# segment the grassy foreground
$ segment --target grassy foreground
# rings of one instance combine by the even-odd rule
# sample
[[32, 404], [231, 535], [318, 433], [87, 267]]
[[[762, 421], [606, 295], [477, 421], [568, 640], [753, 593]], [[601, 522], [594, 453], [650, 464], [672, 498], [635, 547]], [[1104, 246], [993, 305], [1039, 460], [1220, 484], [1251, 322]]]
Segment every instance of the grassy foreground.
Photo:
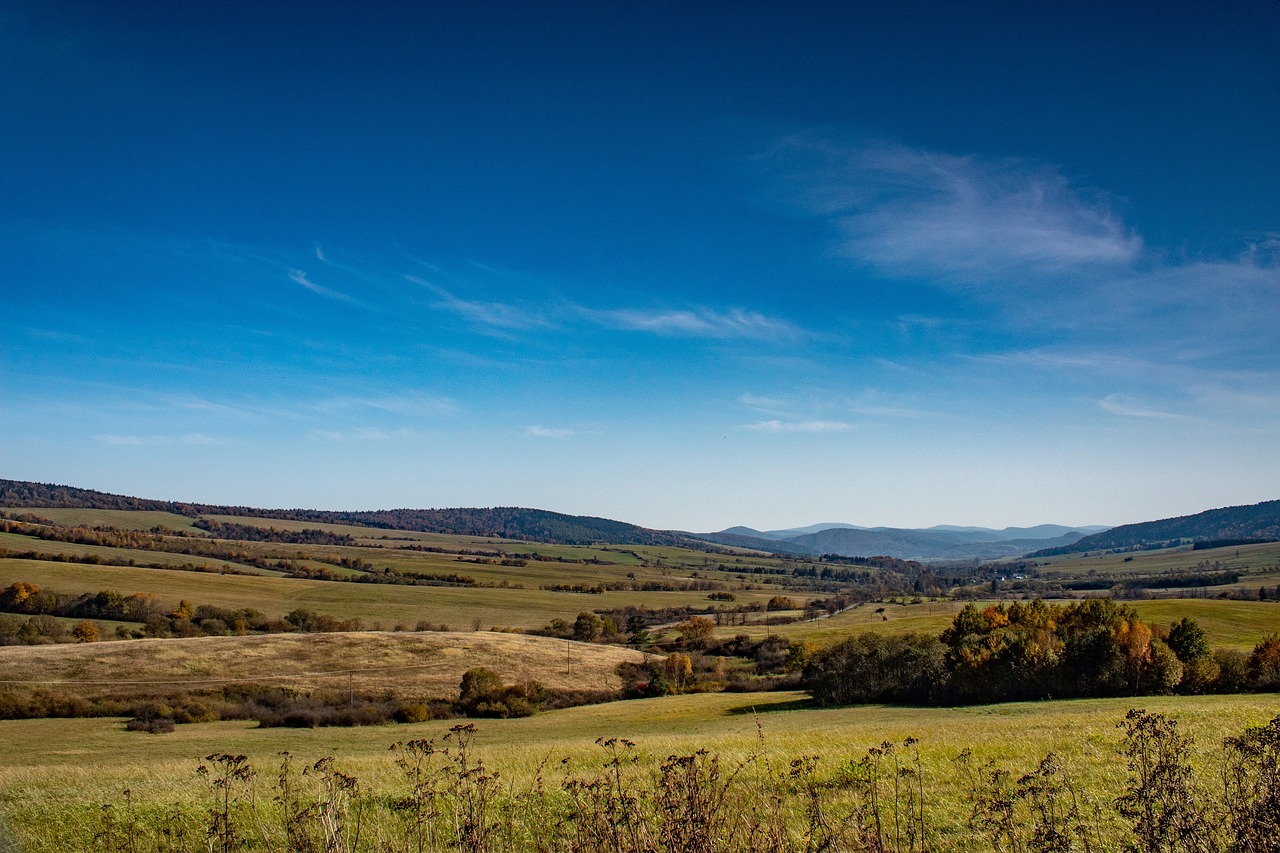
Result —
[[[691, 695], [568, 709], [519, 720], [478, 721], [477, 750], [486, 767], [499, 771], [494, 802], [516, 803], [542, 779], [551, 802], [563, 804], [562, 781], [601, 774], [608, 754], [595, 744], [596, 738], [629, 738], [639, 761], [625, 769], [634, 781], [652, 781], [664, 759], [705, 749], [720, 755], [725, 773], [756, 755], [738, 777], [748, 794], [787, 789], [792, 760], [819, 755], [814, 778], [833, 782], [872, 746], [918, 737], [928, 844], [930, 850], [985, 849], [967, 825], [970, 812], [957, 755], [970, 748], [976, 766], [991, 759], [1017, 776], [1033, 770], [1047, 753], [1055, 752], [1088, 801], [1105, 807], [1095, 818], [1106, 849], [1117, 849], [1121, 821], [1109, 806], [1123, 786], [1126, 773], [1117, 724], [1135, 704], [1177, 718], [1180, 731], [1195, 738], [1194, 758], [1205, 786], [1212, 787], [1221, 739], [1280, 715], [1280, 695], [1259, 695], [1092, 700], [938, 709], [874, 706], [838, 709], [805, 709], [802, 693]], [[285, 750], [308, 764], [330, 754], [341, 771], [359, 779], [359, 789], [386, 803], [408, 790], [387, 749], [392, 742], [417, 738], [441, 740], [451, 723], [438, 721], [410, 726], [311, 730], [256, 729], [243, 722], [181, 726], [171, 735], [152, 736], [124, 731], [121, 720], [0, 721], [0, 809], [24, 851], [92, 849], [103, 825], [102, 804], [112, 802], [120, 815], [126, 786], [144, 825], [158, 825], [178, 805], [201, 848], [212, 794], [193, 772], [201, 756], [241, 752], [258, 772], [256, 797], [269, 808], [271, 780]], [[362, 849], [402, 849], [391, 843], [404, 835], [392, 812], [365, 826]], [[792, 832], [804, 835], [803, 815], [792, 815]], [[514, 806], [507, 817], [520, 819]]]

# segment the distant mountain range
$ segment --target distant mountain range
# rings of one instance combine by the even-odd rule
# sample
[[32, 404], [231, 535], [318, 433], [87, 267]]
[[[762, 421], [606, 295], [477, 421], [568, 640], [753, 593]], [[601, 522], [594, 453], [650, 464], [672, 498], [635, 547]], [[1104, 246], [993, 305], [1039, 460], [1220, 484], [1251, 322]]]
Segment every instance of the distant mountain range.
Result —
[[65, 507], [101, 509], [166, 511], [186, 516], [225, 515], [331, 523], [564, 544], [599, 544], [749, 549], [808, 557], [830, 554], [852, 557], [884, 556], [925, 561], [1043, 556], [1101, 550], [1133, 550], [1191, 543], [1280, 540], [1280, 500], [1211, 510], [1193, 515], [1110, 528], [1096, 525], [1073, 527], [1051, 524], [1000, 529], [941, 525], [925, 529], [869, 528], [840, 523], [823, 523], [801, 528], [762, 531], [740, 526], [709, 534], [655, 530], [609, 519], [514, 507], [348, 511], [301, 509], [272, 509], [144, 499], [67, 486], [0, 479], [0, 507], [16, 508]]
[[791, 530], [759, 531], [745, 527], [733, 527], [717, 533], [695, 534], [700, 539], [718, 544], [806, 556], [833, 554], [844, 556], [866, 556], [879, 555], [918, 560], [995, 559], [1019, 556], [1033, 550], [1067, 546], [1089, 534], [1108, 529], [1097, 525], [1078, 528], [1049, 524], [1026, 528], [996, 529], [942, 525], [926, 529], [868, 528], [845, 524], [820, 524]]

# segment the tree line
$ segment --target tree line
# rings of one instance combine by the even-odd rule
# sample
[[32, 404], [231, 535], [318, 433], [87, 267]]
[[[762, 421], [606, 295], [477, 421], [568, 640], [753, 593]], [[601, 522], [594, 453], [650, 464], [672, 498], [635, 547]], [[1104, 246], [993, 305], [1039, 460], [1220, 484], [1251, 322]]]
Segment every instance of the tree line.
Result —
[[955, 704], [1074, 698], [1268, 690], [1280, 688], [1280, 637], [1272, 635], [1259, 642], [1252, 653], [1211, 649], [1202, 627], [1187, 617], [1167, 627], [1142, 622], [1133, 609], [1108, 598], [1093, 598], [1062, 606], [1039, 600], [986, 607], [966, 606], [940, 636], [914, 634], [891, 636], [864, 634], [850, 637], [814, 654], [805, 665], [802, 683], [822, 704], [885, 702], [920, 704]]

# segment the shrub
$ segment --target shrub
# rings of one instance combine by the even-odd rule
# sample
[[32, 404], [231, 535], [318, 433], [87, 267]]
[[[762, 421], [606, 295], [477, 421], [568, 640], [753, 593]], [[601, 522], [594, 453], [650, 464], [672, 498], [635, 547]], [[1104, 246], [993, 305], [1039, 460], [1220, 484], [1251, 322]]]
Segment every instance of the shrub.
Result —
[[1126, 731], [1122, 751], [1127, 756], [1130, 775], [1126, 790], [1115, 802], [1120, 814], [1131, 820], [1138, 850], [1154, 853], [1169, 850], [1207, 851], [1220, 849], [1215, 838], [1215, 822], [1206, 809], [1206, 800], [1195, 787], [1189, 752], [1193, 740], [1178, 733], [1176, 720], [1140, 709], [1131, 709], [1120, 726]]
[[161, 734], [172, 733], [175, 729], [175, 722], [172, 718], [159, 717], [151, 719], [132, 718], [126, 724], [126, 729], [130, 731], [139, 731], [151, 734]]
[[1212, 659], [1219, 669], [1218, 675], [1214, 683], [1215, 692], [1231, 693], [1244, 691], [1250, 688], [1249, 656], [1242, 652], [1235, 650], [1215, 650]]
[[1256, 645], [1248, 660], [1250, 681], [1256, 690], [1280, 690], [1280, 636], [1272, 634]]
[[77, 641], [83, 643], [99, 641], [101, 635], [101, 631], [96, 623], [88, 620], [84, 620], [76, 624], [72, 632]]
[[153, 702], [149, 702], [138, 706], [135, 710], [133, 718], [126, 723], [126, 729], [130, 731], [140, 731], [153, 734], [172, 733], [175, 727], [174, 711], [166, 705]]
[[1227, 764], [1224, 776], [1230, 830], [1234, 849], [1244, 851], [1280, 851], [1280, 715], [1265, 726], [1251, 727], [1240, 737], [1228, 737], [1223, 741], [1227, 751]]

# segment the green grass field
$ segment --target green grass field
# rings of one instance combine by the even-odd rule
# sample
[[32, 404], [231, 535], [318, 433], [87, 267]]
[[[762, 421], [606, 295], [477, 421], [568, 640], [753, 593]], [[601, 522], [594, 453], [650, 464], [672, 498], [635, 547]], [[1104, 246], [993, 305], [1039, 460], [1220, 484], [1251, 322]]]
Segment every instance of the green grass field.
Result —
[[148, 530], [157, 526], [164, 526], [174, 530], [181, 530], [196, 534], [203, 534], [192, 523], [195, 519], [173, 513], [158, 511], [141, 511], [65, 508], [42, 508], [11, 508], [6, 511], [15, 514], [30, 514], [49, 519], [62, 526], [105, 526], [131, 530]]
[[1142, 620], [1166, 627], [1185, 616], [1195, 619], [1205, 631], [1212, 646], [1249, 651], [1267, 635], [1280, 632], [1280, 603], [1240, 601], [1213, 599], [1156, 599], [1158, 600], [1126, 602], [1134, 607]]
[[445, 587], [350, 583], [204, 573], [12, 559], [0, 560], [0, 586], [27, 580], [52, 591], [75, 593], [114, 589], [127, 595], [136, 592], [155, 593], [166, 606], [176, 606], [180, 599], [230, 608], [253, 607], [270, 616], [280, 616], [302, 606], [340, 619], [361, 618], [367, 627], [414, 626], [421, 620], [463, 629], [478, 620], [483, 627], [540, 628], [556, 617], [571, 620], [583, 610], [632, 604], [656, 608], [706, 603], [705, 592], [609, 592], [597, 595], [545, 591], [537, 589]]
[[[820, 755], [819, 771], [826, 779], [882, 742], [918, 737], [934, 850], [971, 850], [956, 755], [968, 747], [979, 762], [993, 760], [1016, 775], [1031, 770], [1046, 753], [1055, 752], [1092, 801], [1107, 803], [1119, 792], [1125, 774], [1116, 725], [1134, 704], [1178, 718], [1180, 729], [1196, 738], [1195, 756], [1209, 786], [1221, 737], [1267, 721], [1280, 712], [1280, 696], [1264, 695], [1029, 703], [953, 709], [928, 709], [875, 706], [838, 709], [806, 709], [801, 694], [692, 695], [568, 709], [519, 720], [479, 721], [478, 747], [486, 764], [501, 773], [503, 791], [515, 792], [531, 788], [538, 773], [554, 789], [568, 772], [598, 772], [606, 755], [593, 741], [602, 737], [626, 737], [637, 743], [638, 778], [646, 778], [666, 756], [709, 749], [733, 765], [757, 752], [760, 732], [769, 768], [783, 777], [792, 758]], [[101, 824], [101, 803], [121, 803], [125, 786], [153, 819], [162, 808], [178, 802], [195, 815], [209, 797], [193, 773], [200, 757], [219, 752], [243, 753], [263, 774], [263, 791], [282, 750], [309, 761], [332, 754], [343, 771], [358, 776], [365, 791], [388, 793], [399, 788], [386, 748], [395, 740], [442, 737], [451, 725], [448, 721], [396, 727], [306, 730], [257, 729], [239, 722], [181, 726], [171, 735], [152, 736], [124, 731], [120, 720], [0, 721], [0, 737], [6, 745], [0, 772], [0, 809], [28, 853], [83, 848]], [[765, 772], [763, 760], [747, 770], [747, 777]]]
[[19, 553], [32, 551], [43, 554], [53, 554], [71, 557], [95, 557], [116, 560], [131, 560], [140, 564], [154, 564], [176, 568], [184, 564], [191, 564], [212, 569], [226, 569], [236, 572], [276, 577], [283, 576], [281, 572], [251, 566], [211, 557], [189, 555], [159, 551], [131, 549], [43, 540], [35, 537], [0, 532], [0, 547]]
[[1082, 577], [1091, 572], [1105, 576], [1122, 576], [1136, 574], [1154, 574], [1182, 571], [1204, 571], [1197, 568], [1201, 563], [1218, 564], [1219, 568], [1247, 572], [1280, 572], [1280, 543], [1263, 543], [1195, 551], [1189, 547], [1142, 552], [1095, 555], [1069, 555], [1034, 559], [1041, 575], [1048, 578]]
[[[925, 600], [918, 604], [870, 603], [856, 606], [832, 616], [810, 621], [765, 624], [764, 614], [752, 614], [750, 624], [741, 626], [723, 626], [716, 628], [715, 635], [719, 637], [731, 637], [739, 633], [758, 639], [772, 634], [795, 640], [806, 640], [821, 645], [828, 644], [852, 633], [867, 632], [893, 634], [906, 632], [937, 634], [950, 625], [955, 615], [964, 607], [963, 603], [947, 600]], [[975, 605], [982, 607], [995, 602], [979, 601]]]
[[[868, 632], [887, 634], [914, 632], [938, 635], [949, 626], [965, 603], [944, 600], [932, 601], [926, 600], [919, 604], [864, 604], [824, 619], [767, 626], [761, 622], [740, 626], [720, 626], [714, 631], [717, 637], [731, 637], [738, 633], [757, 638], [770, 634], [813, 642], [820, 646], [834, 642], [851, 633]], [[1194, 618], [1205, 631], [1212, 647], [1248, 651], [1267, 635], [1280, 632], [1280, 602], [1241, 601], [1220, 599], [1180, 598], [1126, 601], [1122, 603], [1134, 608], [1142, 620], [1166, 629], [1174, 622], [1184, 617]], [[995, 603], [995, 599], [971, 602], [980, 609]], [[763, 619], [763, 615], [755, 614], [753, 619]]]

